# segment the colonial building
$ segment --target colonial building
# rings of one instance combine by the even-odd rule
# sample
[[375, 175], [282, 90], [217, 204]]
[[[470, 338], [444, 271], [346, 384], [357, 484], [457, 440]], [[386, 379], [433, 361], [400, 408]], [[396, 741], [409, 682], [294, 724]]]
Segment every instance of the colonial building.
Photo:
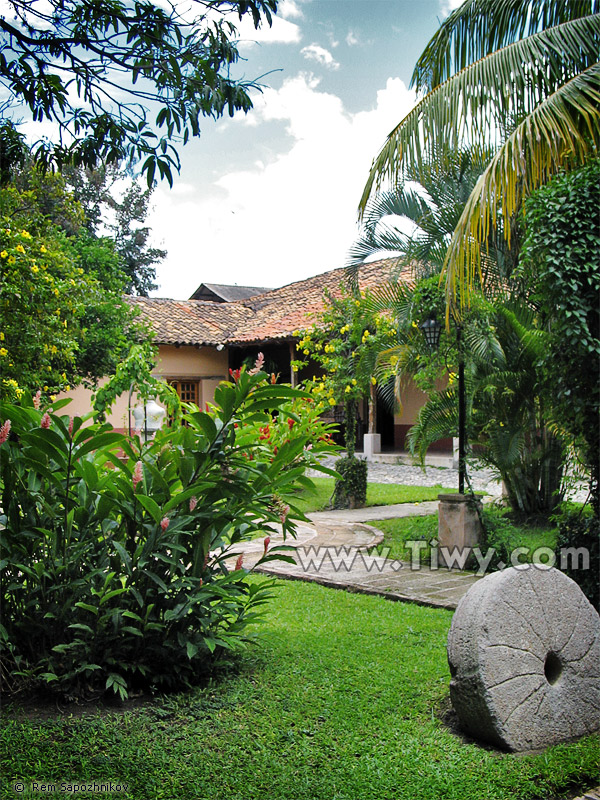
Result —
[[[215, 388], [220, 381], [228, 379], [229, 369], [238, 367], [246, 361], [252, 364], [261, 350], [265, 355], [269, 370], [278, 373], [280, 381], [294, 384], [304, 376], [292, 372], [291, 363], [296, 357], [294, 332], [309, 327], [324, 304], [324, 289], [334, 295], [339, 294], [347, 275], [343, 267], [275, 289], [207, 284], [201, 284], [188, 301], [154, 298], [135, 297], [130, 299], [154, 331], [159, 353], [157, 373], [175, 387], [182, 400], [193, 402], [201, 406], [213, 399]], [[401, 451], [408, 431], [426, 397], [413, 385], [404, 393], [402, 414], [394, 414], [381, 403], [378, 408], [377, 425], [383, 450]], [[359, 285], [361, 289], [374, 288], [388, 281], [397, 264], [395, 258], [368, 263], [360, 268]], [[121, 397], [109, 419], [115, 427], [127, 429], [129, 422], [129, 398]], [[89, 408], [89, 394], [82, 389], [74, 393], [77, 413]], [[396, 280], [411, 280], [409, 268], [395, 276]], [[438, 450], [451, 449], [449, 442], [439, 442]], [[365, 428], [359, 423], [359, 438]]]

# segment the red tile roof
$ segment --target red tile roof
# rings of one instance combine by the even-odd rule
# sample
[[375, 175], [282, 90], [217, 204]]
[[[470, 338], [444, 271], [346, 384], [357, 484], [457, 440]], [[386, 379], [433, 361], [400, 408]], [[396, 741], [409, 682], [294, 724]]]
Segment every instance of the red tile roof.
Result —
[[[325, 288], [333, 295], [339, 294], [341, 284], [347, 282], [347, 273], [343, 267], [269, 291], [249, 299], [223, 303], [194, 300], [183, 301], [135, 297], [130, 300], [152, 326], [159, 344], [200, 345], [242, 345], [292, 339], [294, 330], [305, 328], [314, 323], [313, 315], [322, 308]], [[387, 282], [398, 267], [397, 259], [384, 259], [361, 266], [359, 273], [359, 285], [361, 289], [372, 288]], [[397, 277], [401, 280], [410, 280], [412, 276], [411, 268], [406, 266]]]

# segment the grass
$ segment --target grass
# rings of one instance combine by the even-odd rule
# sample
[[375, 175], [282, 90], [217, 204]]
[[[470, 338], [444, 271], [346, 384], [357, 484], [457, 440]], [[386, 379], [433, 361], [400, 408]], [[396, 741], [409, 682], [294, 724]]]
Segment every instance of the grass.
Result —
[[[437, 500], [439, 493], [444, 491], [440, 484], [432, 487], [377, 483], [368, 483], [367, 490], [367, 506], [386, 505], [390, 504], [420, 502], [431, 500]], [[316, 477], [311, 479], [315, 485], [315, 491], [311, 492], [306, 491], [301, 494], [296, 504], [305, 514], [314, 511], [324, 510], [329, 507], [329, 502], [334, 490], [334, 479], [326, 477]]]
[[573, 789], [588, 789], [597, 778], [599, 757], [598, 738], [589, 737], [536, 754], [511, 755], [464, 742], [447, 728], [441, 718], [448, 705], [449, 676], [445, 646], [451, 612], [347, 593], [305, 583], [281, 582], [262, 632], [260, 647], [245, 652], [236, 673], [230, 672], [218, 686], [156, 701], [152, 706], [119, 713], [34, 720], [6, 710], [2, 734], [3, 798], [13, 798], [13, 781], [118, 781], [130, 787], [118, 796], [128, 800], [258, 800], [267, 796], [276, 800], [528, 800], [554, 798]]
[[[490, 546], [497, 551], [499, 559], [509, 563], [511, 554], [516, 548], [527, 547], [528, 552], [519, 554], [520, 561], [532, 561], [541, 558], [535, 553], [541, 548], [548, 548], [553, 551], [556, 547], [558, 532], [556, 525], [549, 522], [538, 525], [517, 524], [509, 519], [506, 510], [488, 506], [484, 508], [484, 519], [489, 531], [479, 546], [484, 554]], [[373, 525], [385, 533], [385, 537], [382, 546], [390, 548], [390, 558], [409, 559], [412, 550], [405, 545], [407, 540], [422, 540], [428, 542], [438, 537], [438, 513], [422, 517], [411, 517], [374, 521]], [[430, 557], [430, 547], [420, 550], [422, 564], [428, 564]]]

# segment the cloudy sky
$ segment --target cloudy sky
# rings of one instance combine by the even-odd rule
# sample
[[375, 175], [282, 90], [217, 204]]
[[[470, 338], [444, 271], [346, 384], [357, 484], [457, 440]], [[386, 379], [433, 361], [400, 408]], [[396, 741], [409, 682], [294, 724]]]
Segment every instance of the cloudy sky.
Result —
[[251, 113], [204, 124], [202, 137], [181, 149], [182, 169], [173, 186], [159, 185], [154, 194], [151, 220], [155, 243], [164, 247], [169, 255], [158, 269], [159, 297], [188, 298], [201, 282], [275, 287], [344, 265], [346, 254], [356, 234], [356, 208], [372, 161], [388, 133], [415, 104], [414, 92], [408, 88], [414, 62], [449, 10], [460, 3], [456, 0], [284, 0], [271, 28], [255, 32], [252, 25], [240, 27], [241, 52], [245, 60], [238, 70], [247, 80], [262, 77], [263, 93], [254, 95], [254, 108]]

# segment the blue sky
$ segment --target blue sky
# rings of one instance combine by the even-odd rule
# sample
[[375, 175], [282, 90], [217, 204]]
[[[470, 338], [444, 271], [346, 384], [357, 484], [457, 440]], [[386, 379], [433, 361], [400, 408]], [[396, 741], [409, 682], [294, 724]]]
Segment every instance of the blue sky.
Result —
[[181, 149], [182, 169], [172, 189], [160, 184], [153, 197], [154, 209], [150, 219], [155, 243], [165, 247], [169, 254], [156, 273], [159, 286], [156, 296], [186, 299], [202, 281], [276, 287], [344, 265], [346, 254], [356, 234], [356, 208], [372, 161], [389, 132], [415, 104], [415, 93], [408, 88], [414, 63], [443, 18], [460, 3], [455, 0], [283, 0], [272, 27], [255, 32], [250, 23], [239, 27], [243, 60], [236, 69], [245, 79], [261, 78], [262, 94], [254, 94], [255, 106], [251, 113], [204, 124], [201, 138]]

